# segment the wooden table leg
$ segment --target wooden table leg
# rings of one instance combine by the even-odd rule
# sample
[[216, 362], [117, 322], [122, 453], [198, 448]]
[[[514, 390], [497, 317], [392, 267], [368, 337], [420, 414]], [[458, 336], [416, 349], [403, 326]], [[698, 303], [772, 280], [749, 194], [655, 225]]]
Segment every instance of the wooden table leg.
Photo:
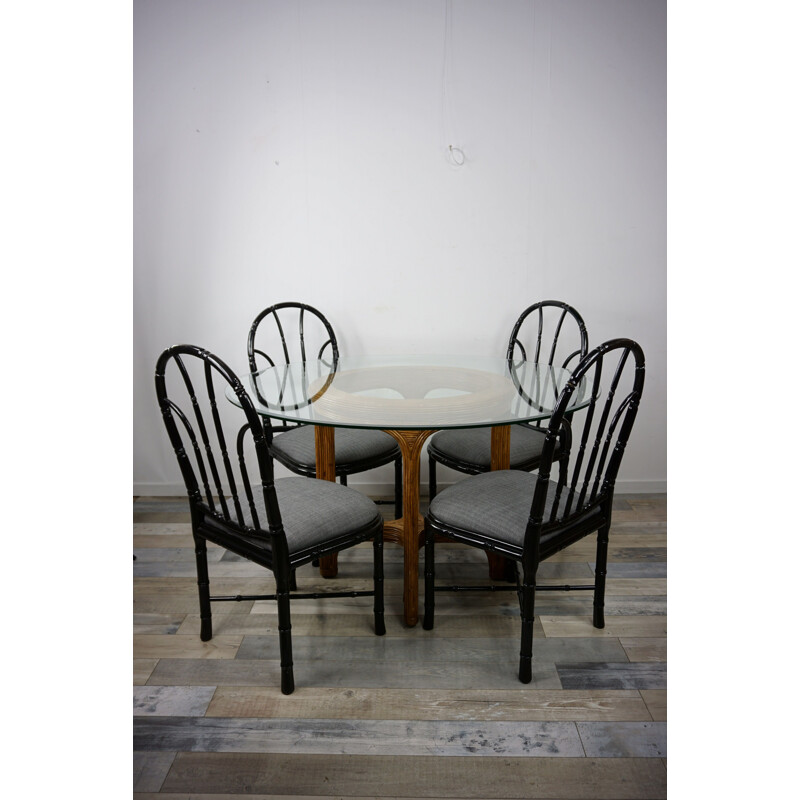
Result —
[[[491, 428], [491, 470], [510, 469], [510, 426], [496, 426]], [[516, 577], [513, 562], [501, 556], [487, 551], [487, 557], [489, 564], [490, 579], [497, 580], [515, 581]]]
[[[315, 426], [316, 475], [318, 479], [336, 481], [335, 466], [335, 451], [334, 428], [330, 426]], [[337, 577], [338, 569], [338, 553], [320, 558], [320, 573], [322, 577], [329, 578]]]
[[[403, 518], [384, 523], [384, 540], [401, 543], [404, 550], [404, 587], [403, 598], [405, 623], [411, 628], [418, 623], [419, 585], [418, 565], [419, 551], [424, 522], [419, 512], [419, 482], [421, 449], [433, 430], [386, 430], [400, 444], [403, 460]], [[335, 481], [335, 453], [334, 428], [330, 426], [315, 426], [315, 433], [317, 478]], [[492, 427], [492, 469], [508, 469], [510, 464], [510, 426]], [[487, 552], [491, 579], [496, 580], [515, 580], [513, 563], [502, 557]], [[338, 570], [338, 560], [336, 554], [320, 558], [320, 574], [324, 577], [336, 577]]]
[[425, 523], [419, 512], [420, 454], [424, 443], [433, 430], [386, 430], [397, 441], [401, 449], [403, 466], [403, 515], [401, 519], [384, 523], [384, 540], [402, 543], [404, 551], [404, 583], [403, 602], [405, 623], [410, 627], [416, 626], [418, 619], [419, 575], [418, 563], [421, 538]]

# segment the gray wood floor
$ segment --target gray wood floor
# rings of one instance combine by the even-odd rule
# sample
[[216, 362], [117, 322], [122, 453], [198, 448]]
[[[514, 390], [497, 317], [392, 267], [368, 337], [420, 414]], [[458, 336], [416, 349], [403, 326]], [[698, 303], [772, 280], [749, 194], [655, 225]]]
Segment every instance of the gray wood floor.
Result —
[[[618, 800], [666, 797], [666, 495], [625, 495], [617, 497], [611, 536], [605, 629], [591, 626], [591, 593], [540, 593], [536, 601], [533, 683], [523, 687], [516, 678], [519, 643], [518, 609], [514, 593], [437, 593], [436, 629], [406, 628], [401, 620], [402, 564], [399, 546], [386, 545], [387, 636], [372, 634], [371, 598], [296, 601], [292, 605], [296, 693], [280, 695], [277, 619], [273, 602], [215, 603], [213, 640], [201, 643], [192, 540], [185, 499], [177, 498], [134, 498], [134, 641], [133, 732], [135, 797], [207, 800], [238, 797], [259, 798], [517, 798]], [[267, 593], [273, 584], [271, 574], [216, 547], [209, 552], [212, 594]], [[298, 572], [299, 589], [370, 588], [371, 548], [368, 544], [340, 555], [339, 577], [327, 582], [310, 565]], [[437, 545], [437, 577], [443, 580], [486, 581], [486, 557], [468, 547]], [[540, 581], [567, 582], [593, 575], [592, 540], [584, 540], [541, 566]]]

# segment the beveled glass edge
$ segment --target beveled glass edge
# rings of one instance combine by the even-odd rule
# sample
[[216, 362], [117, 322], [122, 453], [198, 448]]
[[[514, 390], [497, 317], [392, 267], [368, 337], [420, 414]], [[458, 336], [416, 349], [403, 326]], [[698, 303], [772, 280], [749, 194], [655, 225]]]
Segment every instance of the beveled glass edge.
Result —
[[[435, 415], [433, 407], [423, 421], [403, 419], [399, 417], [368, 421], [320, 417], [313, 414], [314, 404], [331, 385], [337, 373], [346, 373], [360, 369], [402, 367], [472, 369], [494, 375], [513, 374], [528, 363], [518, 359], [510, 362], [504, 358], [460, 356], [401, 356], [341, 358], [337, 361], [306, 362], [305, 371], [299, 363], [270, 367], [252, 374], [248, 373], [240, 377], [259, 414], [280, 421], [292, 423], [356, 429], [417, 430], [465, 429], [520, 424], [548, 419], [571, 372], [565, 368], [543, 366], [551, 373], [558, 375], [559, 393], [554, 393], [552, 405], [534, 407], [526, 400], [526, 406], [520, 405], [520, 409], [528, 409], [532, 412], [463, 421]], [[277, 407], [262, 397], [254, 386], [253, 377], [259, 377], [271, 372], [291, 375], [295, 372], [309, 372], [308, 363], [324, 364], [326, 369], [333, 369], [327, 381], [309, 397], [299, 398], [298, 386], [294, 382], [285, 385], [294, 398], [293, 402]], [[567, 410], [573, 412], [587, 405], [589, 401], [583, 383], [577, 389]], [[228, 389], [225, 395], [236, 404], [235, 397]], [[524, 392], [517, 382], [517, 394], [522, 397]]]

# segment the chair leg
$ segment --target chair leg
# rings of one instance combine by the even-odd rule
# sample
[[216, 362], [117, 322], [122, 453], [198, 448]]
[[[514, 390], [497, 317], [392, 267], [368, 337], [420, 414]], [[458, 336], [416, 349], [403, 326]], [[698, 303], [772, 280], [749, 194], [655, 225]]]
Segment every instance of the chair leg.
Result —
[[277, 588], [276, 594], [278, 611], [278, 623], [281, 670], [281, 692], [286, 695], [291, 694], [294, 690], [293, 662], [292, 655], [291, 627], [289, 589], [289, 576], [282, 574], [282, 570], [278, 569], [275, 573]]
[[297, 588], [296, 570], [292, 569], [290, 574], [289, 589], [296, 592]]
[[434, 534], [431, 528], [426, 525], [425, 532], [425, 548], [424, 567], [425, 573], [424, 608], [423, 629], [430, 630], [434, 628], [434, 598], [435, 594], [434, 585], [435, 574], [434, 555]]
[[593, 627], [600, 629], [604, 628], [604, 599], [606, 582], [609, 533], [610, 525], [604, 525], [598, 532], [595, 568], [595, 585], [593, 605]]
[[403, 515], [403, 478], [402, 457], [398, 457], [394, 462], [395, 466], [395, 519], [401, 519]]
[[384, 581], [383, 558], [383, 534], [382, 531], [374, 537], [373, 544], [373, 578], [374, 600], [374, 617], [375, 633], [380, 636], [385, 634], [386, 630], [384, 616]]
[[429, 501], [433, 500], [436, 494], [437, 489], [436, 470], [436, 463], [434, 459], [429, 456]]
[[523, 683], [530, 683], [532, 679], [532, 658], [535, 588], [535, 582], [526, 574], [523, 578], [523, 583], [521, 589], [521, 638], [519, 672], [519, 680]]
[[212, 637], [212, 619], [207, 558], [207, 547], [205, 539], [195, 536], [195, 550], [201, 624], [200, 637], [202, 641], [209, 641]]

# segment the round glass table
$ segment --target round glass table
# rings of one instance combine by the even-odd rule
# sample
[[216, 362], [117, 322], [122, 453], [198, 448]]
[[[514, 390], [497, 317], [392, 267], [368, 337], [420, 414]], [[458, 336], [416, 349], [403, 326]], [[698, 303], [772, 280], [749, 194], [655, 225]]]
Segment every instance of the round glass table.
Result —
[[[403, 518], [385, 523], [385, 540], [401, 543], [404, 549], [404, 620], [411, 627], [418, 621], [418, 554], [424, 522], [419, 513], [419, 475], [421, 448], [431, 432], [448, 428], [491, 427], [491, 469], [508, 469], [510, 454], [510, 425], [549, 418], [560, 393], [571, 374], [566, 369], [501, 358], [435, 355], [431, 356], [365, 356], [289, 363], [242, 376], [241, 381], [261, 416], [315, 426], [317, 478], [335, 480], [335, 427], [382, 429], [398, 441], [403, 457]], [[492, 578], [504, 576], [504, 560], [488, 553]], [[327, 577], [336, 576], [336, 555], [322, 560], [320, 572]], [[569, 410], [576, 410], [588, 402], [579, 386]], [[237, 402], [234, 392], [228, 391], [228, 399]]]

